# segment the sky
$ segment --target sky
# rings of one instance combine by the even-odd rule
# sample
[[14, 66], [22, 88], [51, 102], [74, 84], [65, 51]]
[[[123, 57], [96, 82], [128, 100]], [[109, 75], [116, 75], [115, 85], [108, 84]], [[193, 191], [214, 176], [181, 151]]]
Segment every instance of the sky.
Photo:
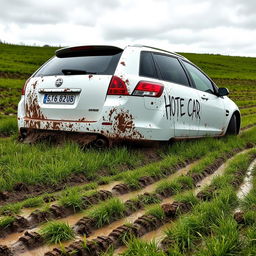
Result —
[[246, 56], [256, 56], [256, 0], [250, 0], [43, 0], [39, 1], [33, 0], [0, 0], [0, 41], [10, 43], [32, 45], [72, 46], [77, 45], [105, 44], [123, 47], [134, 44], [142, 44], [177, 52], [213, 53], [218, 54]]

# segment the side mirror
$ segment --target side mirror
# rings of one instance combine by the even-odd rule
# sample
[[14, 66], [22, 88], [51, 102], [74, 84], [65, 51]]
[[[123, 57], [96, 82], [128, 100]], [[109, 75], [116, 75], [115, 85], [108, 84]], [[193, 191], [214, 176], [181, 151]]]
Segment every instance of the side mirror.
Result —
[[226, 88], [218, 88], [218, 96], [221, 96], [219, 97], [224, 96], [230, 95], [229, 94], [229, 90]]

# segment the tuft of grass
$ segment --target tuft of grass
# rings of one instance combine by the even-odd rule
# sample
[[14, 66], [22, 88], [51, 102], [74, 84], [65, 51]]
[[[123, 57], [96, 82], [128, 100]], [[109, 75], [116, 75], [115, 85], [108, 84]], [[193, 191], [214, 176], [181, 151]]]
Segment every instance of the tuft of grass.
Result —
[[120, 255], [125, 256], [149, 256], [147, 255], [154, 256], [165, 256], [165, 253], [159, 248], [158, 247], [156, 242], [152, 241], [153, 242], [148, 242], [142, 241], [136, 238], [131, 239], [126, 245], [127, 246], [127, 250], [123, 253]]
[[57, 221], [53, 221], [46, 223], [40, 230], [39, 232], [48, 243], [53, 244], [51, 243], [55, 244], [59, 243], [63, 241], [67, 241], [72, 239], [75, 238], [75, 234], [73, 229], [66, 223], [61, 222]]
[[161, 200], [156, 194], [152, 194], [148, 193], [148, 194], [139, 195], [138, 197], [138, 201], [142, 202], [144, 205], [155, 204], [161, 202]]
[[192, 189], [194, 187], [193, 180], [190, 176], [181, 176], [179, 177], [178, 177], [176, 181], [181, 185], [182, 189]]
[[256, 225], [256, 214], [255, 210], [248, 210], [250, 211], [246, 211], [244, 214], [245, 224], [249, 226]]
[[181, 202], [186, 204], [188, 203], [192, 205], [193, 206], [197, 205], [199, 203], [199, 199], [194, 195], [192, 191], [190, 191], [180, 194], [176, 195], [174, 198], [176, 201]]
[[81, 189], [85, 191], [97, 189], [98, 185], [96, 182], [93, 182], [86, 184], [81, 187]]
[[125, 205], [124, 204], [120, 199], [116, 198], [112, 198], [111, 200], [105, 201], [94, 207], [88, 211], [88, 217], [92, 218], [96, 221], [96, 225], [98, 228], [104, 226], [102, 225], [108, 224], [113, 220], [117, 218], [120, 218], [124, 216], [125, 209]]
[[44, 204], [44, 201], [42, 197], [33, 197], [35, 198], [30, 198], [25, 200], [25, 201], [22, 202], [22, 207], [29, 208], [41, 206]]
[[10, 224], [14, 222], [15, 218], [12, 216], [2, 216], [4, 217], [0, 217], [0, 229], [2, 229], [2, 230], [7, 228]]
[[164, 220], [165, 218], [165, 216], [163, 208], [162, 209], [161, 205], [156, 205], [152, 206], [146, 210], [146, 214], [149, 215], [151, 215], [155, 217], [160, 220]]
[[84, 207], [84, 203], [80, 189], [76, 187], [72, 188], [71, 188], [63, 193], [59, 200], [60, 205], [62, 205], [66, 207], [72, 207], [74, 211], [79, 211], [83, 209]]
[[156, 193], [162, 194], [160, 193], [167, 192], [172, 194], [176, 194], [181, 191], [182, 188], [180, 183], [176, 180], [171, 181], [165, 180], [161, 182], [160, 182], [156, 188]]
[[18, 214], [20, 211], [22, 207], [22, 205], [19, 201], [18, 203], [11, 204], [11, 203], [0, 207], [0, 213], [1, 215], [5, 215]]
[[126, 174], [123, 179], [124, 179], [124, 183], [129, 185], [131, 188], [138, 189], [140, 188], [139, 179], [141, 176], [142, 175], [138, 172], [130, 172]]
[[254, 190], [246, 196], [241, 203], [241, 207], [244, 209], [256, 210], [256, 190]]

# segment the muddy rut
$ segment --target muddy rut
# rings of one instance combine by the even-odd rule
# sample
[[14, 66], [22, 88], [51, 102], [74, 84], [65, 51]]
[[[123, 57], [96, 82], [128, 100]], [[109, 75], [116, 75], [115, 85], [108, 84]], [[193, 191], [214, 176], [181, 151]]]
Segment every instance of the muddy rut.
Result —
[[[82, 214], [77, 214], [66, 218], [65, 220], [71, 224], [79, 237], [79, 235], [87, 235], [92, 242], [95, 243], [94, 239], [98, 241], [101, 234], [106, 234], [110, 230], [114, 228], [120, 231], [120, 226], [122, 230], [127, 230], [126, 225], [124, 228], [124, 223], [139, 220], [147, 219], [147, 215], [144, 219], [144, 212], [143, 205], [138, 204], [136, 205], [128, 199], [135, 196], [145, 196], [149, 193], [153, 192], [157, 184], [156, 181], [153, 185], [151, 179], [146, 179], [148, 182], [143, 182], [144, 186], [143, 190], [129, 192], [124, 196], [121, 189], [116, 190], [116, 185], [111, 189], [115, 196], [119, 197], [125, 202], [127, 210], [125, 214], [126, 217], [119, 220], [113, 219], [111, 225], [98, 229], [97, 227], [93, 227], [93, 221], [85, 217], [81, 218]], [[43, 246], [44, 242], [41, 236], [34, 230], [32, 230], [23, 234], [13, 234], [13, 238], [9, 236], [4, 240], [1, 239], [4, 245], [8, 245], [8, 247], [2, 246], [0, 250], [4, 251], [9, 250], [16, 255], [42, 255], [45, 251], [50, 249], [49, 246]], [[204, 184], [203, 179], [207, 184], [211, 178], [205, 178], [209, 175], [213, 178], [211, 174], [217, 172], [220, 176], [221, 172], [219, 169], [225, 169], [221, 165], [225, 162], [225, 158], [219, 158], [210, 166], [201, 173], [196, 175], [195, 174], [191, 175], [195, 185], [203, 187]], [[172, 179], [180, 175], [190, 175], [189, 170], [194, 163], [187, 166], [187, 168], [183, 168], [178, 172], [170, 175], [167, 179]], [[170, 207], [170, 202], [172, 201], [171, 194], [165, 193], [157, 195], [161, 200], [164, 206], [166, 202]], [[159, 226], [164, 225], [156, 220], [150, 219], [155, 223], [154, 229]], [[187, 206], [173, 206], [176, 210], [181, 207], [184, 211], [189, 210]], [[106, 190], [104, 193], [107, 199], [110, 196], [111, 192]], [[229, 156], [233, 155], [238, 152], [234, 150]], [[33, 254], [31, 250], [36, 247], [40, 247], [33, 250]], [[23, 250], [26, 254], [20, 254]], [[146, 229], [147, 234], [150, 230]], [[136, 234], [141, 236], [143, 232], [142, 233]], [[47, 255], [56, 255], [47, 253]], [[109, 244], [106, 240], [104, 243]], [[71, 248], [73, 243], [70, 244]]]

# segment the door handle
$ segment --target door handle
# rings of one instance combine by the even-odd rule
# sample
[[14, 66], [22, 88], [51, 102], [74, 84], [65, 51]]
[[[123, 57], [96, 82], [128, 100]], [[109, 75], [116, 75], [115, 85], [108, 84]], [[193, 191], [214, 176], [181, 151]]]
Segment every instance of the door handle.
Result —
[[200, 98], [207, 101], [209, 99], [207, 97], [203, 96]]

